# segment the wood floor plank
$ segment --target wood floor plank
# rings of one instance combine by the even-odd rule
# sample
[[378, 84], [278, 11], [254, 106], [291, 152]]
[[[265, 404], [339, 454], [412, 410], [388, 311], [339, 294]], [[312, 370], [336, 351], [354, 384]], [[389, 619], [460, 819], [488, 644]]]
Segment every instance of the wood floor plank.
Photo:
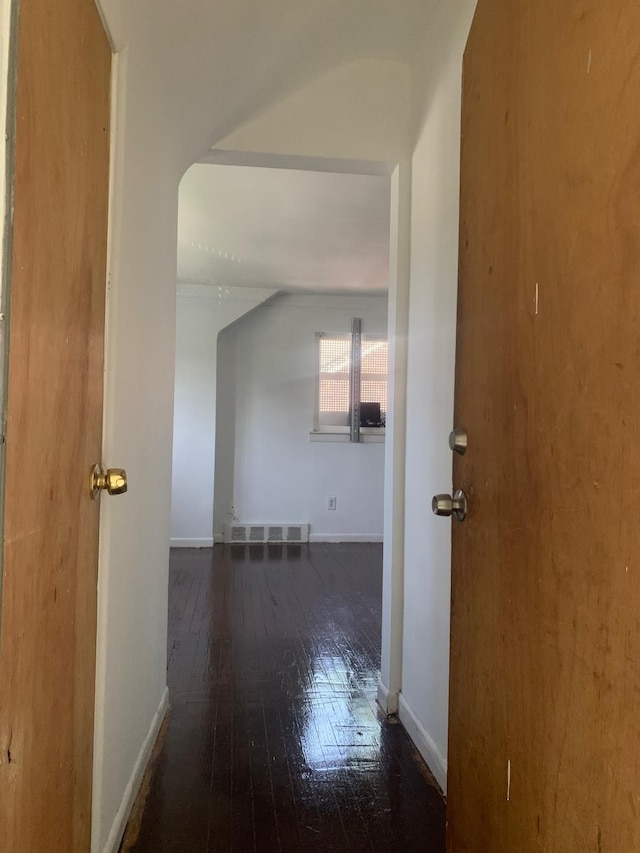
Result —
[[272, 853], [417, 850], [433, 853], [444, 852], [445, 810], [442, 797], [401, 725], [376, 711], [375, 698], [380, 659], [382, 547], [350, 543], [345, 545], [275, 546], [255, 545], [175, 550], [171, 556], [169, 607], [168, 672], [172, 709], [166, 739], [154, 772], [137, 841], [122, 849], [139, 853], [182, 851], [189, 853]]

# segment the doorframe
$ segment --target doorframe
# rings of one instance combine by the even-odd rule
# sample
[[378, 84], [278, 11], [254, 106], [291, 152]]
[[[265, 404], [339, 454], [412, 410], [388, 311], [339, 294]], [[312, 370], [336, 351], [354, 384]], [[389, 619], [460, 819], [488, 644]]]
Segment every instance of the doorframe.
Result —
[[[108, 747], [106, 740], [107, 695], [106, 690], [109, 649], [108, 628], [112, 615], [109, 611], [109, 586], [113, 562], [110, 550], [113, 503], [103, 499], [100, 504], [96, 638], [96, 668], [94, 710], [91, 841], [91, 853], [117, 850], [122, 838], [161, 726], [169, 706], [168, 691], [166, 687], [133, 766], [114, 817], [106, 830], [103, 825], [110, 816], [104, 812], [108, 801], [102, 770]], [[105, 309], [102, 450], [103, 459], [114, 459], [112, 419], [117, 415], [114, 399], [115, 387], [110, 378], [119, 343], [110, 322], [114, 312], [117, 295], [111, 284], [117, 276], [121, 256], [118, 225], [122, 216], [124, 174], [117, 157], [125, 148], [128, 69], [128, 51], [108, 25], [97, 0], [97, 4], [112, 51], [111, 78], [109, 192]], [[101, 849], [101, 840], [106, 835], [107, 840]]]
[[404, 622], [404, 524], [407, 387], [410, 263], [411, 157], [391, 163], [376, 161], [264, 153], [213, 148], [199, 163], [218, 165], [246, 166], [369, 175], [388, 175], [390, 180], [389, 289], [388, 293], [389, 385], [389, 410], [386, 423], [384, 478], [382, 626], [381, 663], [376, 700], [386, 715], [397, 714], [402, 683], [402, 662]]
[[402, 684], [404, 625], [405, 493], [408, 340], [410, 276], [411, 168], [411, 159], [407, 158], [395, 165], [391, 177], [390, 249], [389, 266], [389, 305], [388, 328], [393, 345], [390, 349], [392, 387], [390, 394], [392, 417], [387, 423], [387, 444], [385, 456], [383, 559], [382, 631], [381, 666], [377, 692], [377, 702], [386, 715], [398, 714]]

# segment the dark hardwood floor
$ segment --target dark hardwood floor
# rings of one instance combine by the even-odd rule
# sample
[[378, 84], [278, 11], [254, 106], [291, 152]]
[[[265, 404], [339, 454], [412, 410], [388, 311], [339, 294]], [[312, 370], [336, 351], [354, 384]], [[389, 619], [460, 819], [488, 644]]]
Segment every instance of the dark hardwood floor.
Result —
[[141, 819], [132, 822], [122, 849], [153, 853], [184, 850], [188, 853], [298, 851], [419, 851], [441, 853], [445, 846], [445, 805], [431, 777], [401, 725], [380, 715], [375, 700], [380, 654], [382, 546], [357, 544], [217, 546], [213, 549], [172, 551], [169, 596], [168, 681], [171, 693], [171, 713], [152, 774]]

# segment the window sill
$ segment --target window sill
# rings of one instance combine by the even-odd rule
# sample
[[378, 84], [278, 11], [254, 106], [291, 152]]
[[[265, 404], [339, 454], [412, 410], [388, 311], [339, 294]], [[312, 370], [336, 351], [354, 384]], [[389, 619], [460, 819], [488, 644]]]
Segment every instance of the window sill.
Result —
[[[346, 432], [313, 431], [309, 433], [309, 442], [327, 442], [350, 443], [350, 434]], [[385, 439], [385, 433], [383, 429], [374, 433], [370, 432], [361, 432], [360, 439], [360, 443], [384, 443]]]

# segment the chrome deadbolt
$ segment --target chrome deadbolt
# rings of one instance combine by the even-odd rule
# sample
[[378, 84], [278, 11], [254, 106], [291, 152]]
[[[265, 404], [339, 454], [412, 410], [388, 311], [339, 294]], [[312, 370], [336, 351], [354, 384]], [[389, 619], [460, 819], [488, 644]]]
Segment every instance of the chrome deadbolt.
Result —
[[467, 449], [468, 438], [466, 428], [456, 428], [449, 434], [449, 447], [451, 451], [459, 454], [464, 455]]
[[466, 518], [468, 510], [468, 503], [466, 495], [463, 490], [457, 490], [453, 496], [446, 494], [440, 494], [433, 497], [432, 504], [432, 510], [435, 515], [447, 517], [454, 516], [458, 521], [462, 521]]

